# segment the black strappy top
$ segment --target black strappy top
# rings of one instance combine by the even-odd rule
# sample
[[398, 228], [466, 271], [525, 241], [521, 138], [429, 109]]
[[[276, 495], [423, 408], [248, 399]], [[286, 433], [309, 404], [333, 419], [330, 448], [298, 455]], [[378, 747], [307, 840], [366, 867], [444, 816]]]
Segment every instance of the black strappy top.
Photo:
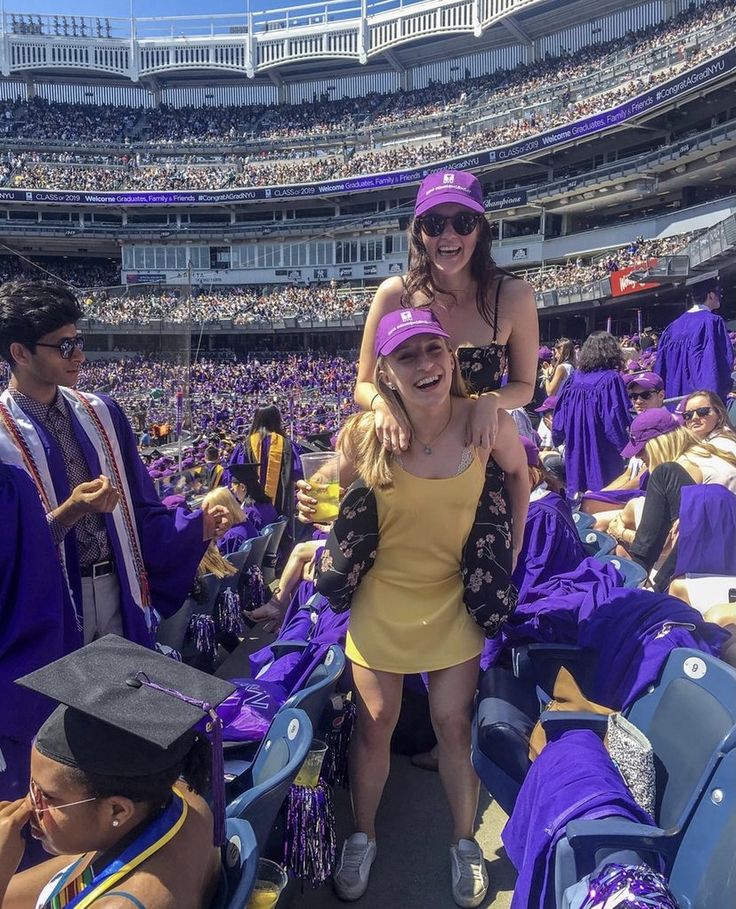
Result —
[[495, 299], [493, 327], [493, 338], [490, 344], [479, 347], [467, 346], [459, 347], [456, 352], [462, 376], [471, 394], [480, 394], [499, 389], [507, 364], [507, 345], [496, 342], [498, 327], [498, 315], [500, 292], [504, 276], [500, 276], [498, 283]]

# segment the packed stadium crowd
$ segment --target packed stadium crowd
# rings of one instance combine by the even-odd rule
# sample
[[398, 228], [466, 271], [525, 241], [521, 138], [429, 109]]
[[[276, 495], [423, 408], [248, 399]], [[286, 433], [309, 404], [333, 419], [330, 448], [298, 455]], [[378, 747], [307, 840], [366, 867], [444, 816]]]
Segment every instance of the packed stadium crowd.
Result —
[[338, 293], [337, 287], [305, 287], [286, 286], [262, 292], [244, 288], [221, 289], [196, 293], [189, 302], [184, 291], [167, 291], [142, 295], [133, 293], [121, 297], [109, 296], [104, 292], [93, 293], [85, 299], [85, 316], [99, 322], [114, 324], [125, 322], [142, 324], [152, 319], [162, 319], [169, 322], [204, 321], [231, 319], [238, 326], [261, 321], [277, 321], [286, 318], [321, 320], [344, 317], [365, 311], [368, 301], [365, 296]]
[[[684, 14], [681, 18], [604, 45], [587, 47], [581, 51], [451, 86], [436, 83], [417, 92], [281, 106], [263, 109], [259, 117], [252, 108], [221, 108], [203, 113], [201, 108], [166, 109], [162, 117], [151, 118], [150, 145], [183, 142], [197, 144], [218, 137], [220, 142], [234, 141], [239, 135], [235, 123], [242, 112], [250, 129], [258, 121], [258, 137], [270, 142], [328, 134], [337, 122], [354, 128], [360, 110], [361, 122], [369, 120], [371, 131], [400, 122], [410, 122], [444, 107], [457, 113], [471, 99], [474, 110], [490, 98], [499, 113], [489, 127], [464, 123], [449, 139], [413, 143], [410, 139], [381, 149], [372, 132], [362, 142], [357, 133], [323, 156], [295, 160], [284, 148], [253, 149], [251, 153], [224, 164], [214, 160], [207, 167], [153, 159], [150, 147], [142, 156], [112, 153], [98, 165], [78, 151], [71, 163], [67, 154], [10, 154], [5, 180], [12, 186], [34, 188], [66, 188], [84, 190], [207, 189], [303, 183], [411, 167], [507, 144], [609, 108], [726, 50], [733, 43], [730, 34], [701, 46], [691, 47], [684, 42], [685, 35], [707, 25], [715, 25], [733, 14], [728, 3], [713, 3]], [[584, 95], [576, 90], [575, 79], [605, 68], [608, 59], [619, 58], [623, 49], [636, 58], [633, 73], [623, 69], [620, 84], [601, 93]], [[49, 103], [35, 100], [30, 107], [6, 107], [5, 128], [10, 136], [16, 126], [34, 136], [44, 136], [45, 126], [33, 131], [38, 119], [44, 119]], [[80, 133], [77, 145], [95, 139], [100, 126], [93, 111], [80, 118], [77, 105], [72, 105], [70, 123], [56, 134], [69, 137], [77, 126], [92, 120], [92, 134]], [[114, 122], [121, 128], [130, 123], [131, 113], [125, 108]], [[658, 56], [663, 42], [677, 49], [671, 57]], [[50, 119], [53, 123], [64, 119], [63, 104]], [[100, 124], [112, 115], [101, 108]]]

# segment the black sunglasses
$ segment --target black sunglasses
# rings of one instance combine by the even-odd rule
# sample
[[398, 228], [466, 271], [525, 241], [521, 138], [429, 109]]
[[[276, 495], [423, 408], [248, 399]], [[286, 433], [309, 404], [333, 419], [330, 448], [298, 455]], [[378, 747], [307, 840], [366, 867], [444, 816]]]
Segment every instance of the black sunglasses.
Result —
[[58, 345], [36, 342], [35, 346], [45, 347], [58, 350], [61, 357], [66, 360], [70, 359], [75, 350], [84, 351], [84, 337], [78, 334], [75, 338], [64, 338]]
[[711, 414], [712, 410], [711, 406], [704, 406], [689, 410], [685, 410], [683, 413], [683, 418], [685, 422], [690, 422], [693, 418], [696, 415], [702, 418]]
[[472, 233], [480, 221], [482, 216], [477, 213], [464, 211], [451, 216], [444, 216], [434, 213], [429, 213], [418, 218], [417, 222], [422, 232], [433, 238], [439, 237], [443, 232], [448, 221], [452, 224], [453, 229], [459, 236], [466, 236]]
[[632, 402], [633, 402], [639, 399], [647, 401], [651, 398], [654, 393], [652, 390], [647, 390], [640, 392], [630, 392], [628, 396]]

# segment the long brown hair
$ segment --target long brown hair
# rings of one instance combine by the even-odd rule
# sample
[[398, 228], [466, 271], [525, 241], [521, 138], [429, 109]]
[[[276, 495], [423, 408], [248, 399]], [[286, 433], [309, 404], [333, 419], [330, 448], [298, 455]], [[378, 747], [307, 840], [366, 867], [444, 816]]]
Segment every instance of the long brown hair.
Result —
[[[344, 425], [337, 440], [337, 448], [342, 451], [353, 461], [357, 474], [367, 486], [383, 488], [392, 485], [392, 455], [376, 436], [374, 411], [352, 415]], [[373, 381], [375, 386], [389, 409], [395, 417], [410, 423], [409, 416], [398, 392], [390, 388], [383, 377], [386, 366], [386, 358], [379, 356], [377, 358]], [[460, 371], [456, 356], [446, 341], [454, 365], [450, 389], [450, 397], [467, 398], [468, 392]]]
[[711, 435], [717, 432], [736, 441], [736, 434], [730, 424], [728, 414], [724, 405], [719, 395], [709, 390], [698, 390], [692, 392], [683, 400], [681, 410], [687, 410], [690, 399], [697, 396], [704, 396], [708, 401], [709, 405], [716, 413], [718, 421]]
[[[476, 244], [470, 261], [471, 275], [476, 284], [476, 308], [483, 319], [494, 331], [498, 329], [494, 324], [494, 305], [489, 291], [496, 278], [506, 275], [516, 278], [517, 276], [497, 266], [492, 256], [492, 237], [490, 224], [485, 216], [481, 216]], [[422, 305], [428, 306], [435, 302], [438, 293], [453, 297], [452, 293], [432, 283], [431, 261], [422, 237], [419, 219], [414, 217], [409, 229], [409, 241], [408, 266], [401, 303], [407, 308], [413, 306], [412, 298], [419, 293], [427, 298], [427, 303]]]

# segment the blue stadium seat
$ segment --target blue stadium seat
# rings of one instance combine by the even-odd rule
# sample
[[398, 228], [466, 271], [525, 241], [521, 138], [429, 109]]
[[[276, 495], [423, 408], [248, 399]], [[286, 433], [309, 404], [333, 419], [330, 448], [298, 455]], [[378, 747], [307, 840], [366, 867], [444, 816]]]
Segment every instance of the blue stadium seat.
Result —
[[578, 527], [578, 534], [588, 554], [594, 556], [607, 555], [614, 552], [617, 544], [616, 540], [609, 534], [591, 528], [585, 529]]
[[309, 750], [313, 736], [312, 724], [306, 714], [301, 710], [290, 708], [281, 710], [277, 713], [266, 736], [261, 742], [252, 764], [241, 781], [245, 788], [227, 807], [227, 818], [242, 818], [248, 821], [253, 829], [257, 843], [261, 845], [265, 843], [287, 793]]
[[253, 538], [249, 541], [250, 545], [247, 558], [244, 568], [256, 567], [261, 568], [263, 563], [264, 557], [269, 544], [269, 536], [259, 536]]
[[258, 847], [252, 827], [246, 820], [238, 818], [226, 818], [226, 831], [227, 841], [222, 851], [223, 856], [222, 871], [218, 887], [211, 905], [211, 909], [245, 909], [257, 877], [258, 859]]
[[181, 651], [186, 639], [187, 628], [192, 615], [197, 614], [212, 615], [224, 580], [212, 574], [205, 574], [199, 578], [203, 593], [201, 603], [189, 597], [174, 615], [161, 621], [156, 632], [156, 638], [157, 642]]
[[270, 584], [275, 578], [275, 571], [277, 560], [279, 547], [287, 524], [287, 520], [283, 520], [271, 523], [262, 528], [261, 532], [261, 536], [268, 537], [269, 541], [263, 558], [262, 569], [265, 583]]
[[640, 564], [629, 559], [611, 554], [604, 555], [600, 554], [596, 556], [599, 561], [610, 564], [621, 574], [624, 580], [624, 587], [629, 588], [634, 588], [641, 587], [648, 578], [648, 573]]
[[583, 512], [575, 511], [577, 512], [573, 512], [573, 519], [579, 531], [589, 529], [593, 529], [596, 519], [593, 515], [590, 515]]

